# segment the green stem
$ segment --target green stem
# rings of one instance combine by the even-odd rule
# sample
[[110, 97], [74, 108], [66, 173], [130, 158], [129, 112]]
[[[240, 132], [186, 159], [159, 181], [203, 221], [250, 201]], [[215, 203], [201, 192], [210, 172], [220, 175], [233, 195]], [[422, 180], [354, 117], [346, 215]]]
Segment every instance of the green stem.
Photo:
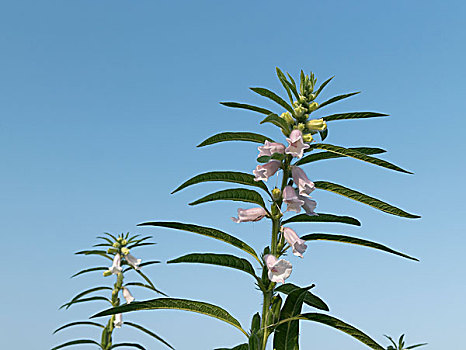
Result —
[[[102, 333], [101, 342], [101, 346], [103, 350], [109, 350], [112, 345], [112, 337], [113, 331], [115, 327], [114, 324], [115, 316], [113, 315], [109, 320], [107, 324]], [[124, 280], [123, 272], [119, 272], [117, 276], [117, 280], [112, 291], [112, 306], [115, 307], [120, 305], [119, 294], [123, 286], [123, 278]]]

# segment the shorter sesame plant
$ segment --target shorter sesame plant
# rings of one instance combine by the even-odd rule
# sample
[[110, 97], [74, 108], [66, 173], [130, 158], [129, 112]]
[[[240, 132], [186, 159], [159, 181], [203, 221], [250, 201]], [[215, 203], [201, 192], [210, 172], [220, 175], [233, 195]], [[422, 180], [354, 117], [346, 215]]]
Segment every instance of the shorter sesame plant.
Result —
[[[74, 274], [72, 278], [93, 272], [102, 271], [104, 277], [116, 276], [113, 287], [104, 285], [90, 288], [79, 293], [68, 302], [62, 305], [59, 309], [67, 309], [76, 304], [97, 301], [108, 302], [113, 308], [121, 305], [120, 295], [124, 298], [127, 304], [132, 303], [135, 299], [128, 287], [140, 287], [148, 289], [159, 294], [166, 295], [157, 289], [148, 276], [141, 271], [142, 267], [160, 263], [159, 261], [152, 261], [142, 262], [130, 253], [136, 248], [156, 244], [148, 241], [152, 236], [142, 237], [138, 235], [122, 234], [117, 237], [107, 232], [103, 236], [96, 237], [102, 241], [94, 245], [98, 249], [80, 251], [75, 254], [82, 255], [97, 255], [112, 261], [112, 266], [98, 266], [84, 269]], [[153, 332], [138, 324], [123, 320], [122, 313], [111, 316], [105, 324], [87, 320], [72, 322], [55, 329], [54, 334], [74, 326], [84, 326], [97, 327], [102, 329], [100, 342], [92, 339], [75, 339], [59, 345], [51, 350], [55, 350], [75, 345], [86, 344], [92, 344], [103, 350], [107, 350], [121, 347], [130, 348], [145, 349], [141, 344], [129, 342], [113, 344], [113, 332], [125, 325], [136, 329], [154, 338], [168, 347], [174, 349], [170, 344]], [[145, 282], [125, 282], [125, 276], [132, 271], [136, 272]], [[107, 292], [110, 296], [96, 295], [96, 293]]]
[[406, 346], [405, 348], [404, 334], [402, 334], [399, 339], [398, 342], [398, 344], [394, 341], [392, 337], [385, 335], [384, 336], [388, 339], [389, 339], [392, 344], [387, 347], [387, 350], [408, 350], [416, 348], [427, 345], [427, 343], [422, 343], [414, 345]]

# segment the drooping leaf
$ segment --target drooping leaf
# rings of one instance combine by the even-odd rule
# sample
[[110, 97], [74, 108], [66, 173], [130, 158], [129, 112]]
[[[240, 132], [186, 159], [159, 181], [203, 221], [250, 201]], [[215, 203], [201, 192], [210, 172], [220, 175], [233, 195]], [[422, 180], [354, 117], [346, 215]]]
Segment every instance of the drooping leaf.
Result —
[[371, 118], [376, 117], [384, 117], [389, 115], [381, 113], [373, 112], [348, 112], [350, 113], [345, 113], [333, 114], [322, 118], [326, 121], [344, 120], [353, 119]]
[[267, 115], [273, 113], [273, 112], [264, 108], [255, 106], [253, 105], [246, 104], [234, 102], [221, 102], [219, 103], [227, 107], [244, 109], [249, 110], [263, 114]]
[[[320, 160], [330, 159], [337, 158], [342, 158], [346, 156], [331, 152], [324, 151], [326, 152], [313, 153], [306, 156], [297, 161], [294, 165], [303, 165], [312, 162]], [[347, 149], [353, 150], [360, 153], [368, 155], [384, 153], [387, 151], [379, 148], [367, 147], [354, 147]]]
[[332, 77], [331, 77], [321, 84], [321, 85], [318, 89], [314, 94], [315, 98], [317, 98], [322, 91], [326, 86], [334, 77], [333, 75]]
[[167, 296], [167, 295], [159, 291], [155, 290], [154, 289], [151, 285], [142, 283], [140, 282], [127, 282], [129, 283], [125, 283], [125, 287], [134, 286], [138, 287], [142, 287], [150, 290], [153, 292], [155, 292], [161, 294], [165, 296]]
[[73, 278], [86, 273], [97, 271], [103, 271], [108, 270], [108, 267], [93, 267], [95, 268], [90, 268], [82, 270], [76, 273], [69, 278]]
[[263, 181], [255, 181], [253, 175], [241, 172], [231, 171], [216, 171], [204, 173], [197, 175], [190, 179], [186, 181], [173, 191], [172, 194], [192, 185], [205, 182], [218, 181], [237, 183], [245, 185], [252, 186], [260, 188], [269, 193], [267, 186], [265, 185]]
[[311, 234], [306, 234], [300, 238], [306, 241], [321, 240], [337, 242], [348, 243], [368, 247], [380, 250], [403, 257], [411, 260], [420, 261], [415, 258], [394, 250], [381, 244], [374, 242], [354, 237], [342, 235], [329, 234], [323, 233], [315, 233]]
[[197, 147], [201, 147], [214, 144], [216, 143], [232, 141], [245, 141], [250, 142], [259, 143], [263, 144], [267, 140], [271, 142], [275, 142], [272, 139], [266, 136], [255, 133], [247, 132], [224, 132], [212, 136], [200, 143]]
[[246, 331], [241, 327], [240, 323], [225, 310], [217, 306], [208, 303], [190, 300], [170, 298], [159, 298], [150, 300], [138, 302], [132, 302], [132, 303], [116, 307], [105, 310], [91, 317], [92, 318], [111, 315], [119, 313], [124, 313], [134, 311], [145, 310], [168, 309], [173, 309], [189, 311], [202, 314], [213, 317], [232, 325], [238, 329], [247, 336]]
[[269, 123], [271, 123], [281, 129], [285, 135], [288, 135], [291, 130], [287, 121], [280, 117], [276, 114], [270, 114], [264, 119], [260, 122], [260, 124]]
[[359, 92], [354, 92], [352, 93], [344, 94], [333, 97], [319, 105], [318, 109], [330, 104], [341, 100], [352, 96], [361, 93]]
[[344, 156], [349, 157], [370, 163], [379, 166], [387, 168], [393, 170], [405, 173], [412, 174], [412, 173], [384, 160], [370, 156], [352, 149], [334, 145], [328, 144], [318, 143], [320, 144], [313, 144], [311, 147], [315, 149], [320, 149], [324, 150]]
[[[306, 292], [304, 296], [304, 303], [312, 307], [314, 307], [321, 310], [328, 311], [329, 311], [329, 309], [325, 302], [315, 295], [308, 291]], [[287, 295], [288, 295], [296, 290], [300, 289], [301, 288], [291, 283], [286, 283], [274, 289], [276, 290], [275, 291], [283, 293]]]
[[257, 192], [253, 190], [245, 189], [228, 189], [216, 192], [203, 197], [193, 202], [189, 203], [189, 205], [196, 205], [212, 201], [225, 200], [237, 201], [246, 202], [257, 204], [264, 208], [265, 208], [265, 204], [263, 199], [261, 195]]
[[66, 307], [67, 310], [70, 306], [71, 306], [73, 302], [81, 298], [86, 295], [97, 291], [104, 290], [112, 290], [112, 288], [107, 286], [100, 286], [98, 287], [94, 287], [81, 292], [71, 299], [71, 301], [62, 305], [60, 308]]
[[195, 233], [216, 239], [227, 243], [248, 253], [253, 256], [256, 260], [260, 261], [254, 249], [244, 242], [239, 239], [224, 232], [216, 229], [191, 224], [187, 224], [176, 222], [148, 222], [137, 225], [140, 226], [152, 226], [170, 228]]
[[79, 321], [75, 322], [72, 322], [62, 326], [56, 329], [53, 333], [54, 334], [64, 329], [71, 327], [80, 325], [84, 325], [93, 326], [101, 328], [105, 328], [104, 326], [98, 323], [90, 321]]
[[171, 349], [175, 350], [174, 349], [171, 345], [162, 338], [153, 332], [137, 324], [130, 322], [126, 321], [123, 323], [127, 326], [130, 326], [139, 330], [151, 336], [164, 344]]
[[86, 344], [90, 344], [97, 345], [100, 349], [101, 347], [101, 345], [95, 341], [90, 339], [78, 339], [80, 340], [75, 340], [64, 343], [53, 348], [50, 350], [57, 350], [66, 347], [75, 345]]
[[357, 226], [361, 226], [361, 223], [357, 219], [347, 216], [342, 216], [331, 214], [318, 213], [318, 215], [311, 216], [306, 214], [299, 214], [292, 217], [288, 219], [283, 221], [282, 224], [285, 224], [295, 222], [326, 222], [341, 223], [353, 225]]
[[350, 325], [334, 317], [328, 315], [317, 313], [306, 313], [299, 316], [301, 319], [317, 322], [332, 327], [341, 331], [353, 337], [371, 348], [375, 350], [386, 350], [377, 343], [371, 338], [361, 331]]
[[284, 100], [273, 92], [265, 88], [253, 87], [254, 88], [250, 88], [250, 89], [258, 94], [271, 100], [275, 102], [288, 111], [292, 114], [294, 114], [294, 111], [292, 107]]
[[74, 253], [77, 255], [97, 255], [102, 256], [110, 260], [113, 260], [113, 258], [108, 255], [107, 255], [106, 251], [98, 250], [83, 250], [85, 251], [81, 251]]
[[372, 207], [390, 214], [402, 217], [409, 218], [420, 218], [420, 216], [408, 213], [400, 209], [382, 201], [378, 199], [369, 196], [362, 193], [337, 184], [325, 181], [315, 181], [314, 184], [316, 188], [329, 191], [346, 197], [360, 202], [368, 205]]
[[136, 348], [142, 350], [146, 350], [142, 345], [135, 343], [116, 343], [118, 344], [114, 344], [109, 348], [112, 349], [120, 347], [131, 347]]
[[196, 263], [216, 265], [225, 267], [229, 267], [235, 269], [243, 271], [251, 275], [256, 279], [259, 279], [256, 275], [253, 267], [248, 260], [231, 255], [227, 254], [200, 253], [191, 253], [169, 261], [167, 261], [167, 264], [176, 263]]

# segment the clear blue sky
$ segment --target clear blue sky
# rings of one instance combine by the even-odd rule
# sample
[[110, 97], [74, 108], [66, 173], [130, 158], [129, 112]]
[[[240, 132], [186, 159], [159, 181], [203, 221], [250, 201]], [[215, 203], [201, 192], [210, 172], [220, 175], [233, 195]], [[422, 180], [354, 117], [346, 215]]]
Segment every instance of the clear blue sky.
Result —
[[[423, 217], [414, 221], [392, 217], [355, 202], [320, 191], [315, 193], [319, 211], [351, 215], [362, 220], [362, 228], [339, 225], [294, 225], [298, 233], [324, 232], [350, 234], [378, 241], [422, 259], [420, 264], [363, 248], [327, 243], [311, 243], [303, 261], [290, 257], [295, 269], [289, 281], [302, 285], [316, 283], [315, 292], [329, 304], [332, 314], [358, 327], [385, 344], [382, 334], [398, 335], [406, 331], [408, 343], [427, 341], [430, 349], [464, 349], [466, 284], [464, 163], [466, 116], [465, 82], [466, 4], [462, 1], [302, 1], [233, 1], [43, 1], [5, 1], [0, 4], [0, 231], [2, 236], [0, 335], [2, 349], [45, 349], [76, 336], [95, 336], [94, 330], [77, 328], [52, 337], [53, 329], [72, 320], [84, 319], [106, 305], [96, 303], [58, 311], [59, 306], [85, 287], [110, 282], [97, 275], [70, 280], [68, 276], [99, 259], [74, 256], [73, 252], [90, 247], [102, 231], [152, 233], [158, 245], [139, 250], [138, 257], [165, 261], [192, 251], [237, 253], [226, 245], [187, 233], [151, 228], [137, 229], [135, 224], [150, 220], [177, 220], [220, 228], [231, 232], [260, 250], [268, 241], [268, 223], [235, 225], [230, 219], [238, 205], [222, 202], [190, 208], [186, 203], [212, 190], [229, 187], [218, 184], [203, 185], [170, 196], [170, 191], [187, 178], [209, 169], [251, 171], [255, 166], [255, 144], [225, 144], [197, 150], [195, 144], [218, 131], [258, 131], [279, 137], [273, 126], [259, 126], [259, 115], [224, 108], [217, 102], [229, 100], [271, 105], [248, 90], [249, 85], [281, 90], [274, 73], [275, 65], [296, 75], [301, 69], [315, 72], [320, 81], [337, 75], [322, 97], [358, 90], [364, 93], [326, 109], [327, 113], [368, 110], [389, 113], [389, 119], [337, 122], [331, 125], [328, 142], [346, 146], [378, 146], [390, 151], [382, 157], [416, 173], [412, 177], [351, 160], [325, 161], [305, 168], [311, 179], [337, 182], [385, 200]], [[247, 276], [235, 271], [209, 266], [160, 265], [146, 269], [160, 288], [171, 296], [207, 301], [223, 306], [248, 327], [251, 315], [260, 308], [260, 296]], [[239, 344], [243, 337], [234, 328], [208, 317], [175, 311], [156, 311], [127, 315], [162, 335], [179, 349], [208, 349]], [[301, 348], [358, 350], [365, 347], [346, 335], [317, 324], [303, 324]], [[116, 337], [121, 340], [139, 339], [150, 349], [163, 349], [150, 339], [123, 327]], [[138, 300], [153, 297], [143, 291], [132, 291]]]

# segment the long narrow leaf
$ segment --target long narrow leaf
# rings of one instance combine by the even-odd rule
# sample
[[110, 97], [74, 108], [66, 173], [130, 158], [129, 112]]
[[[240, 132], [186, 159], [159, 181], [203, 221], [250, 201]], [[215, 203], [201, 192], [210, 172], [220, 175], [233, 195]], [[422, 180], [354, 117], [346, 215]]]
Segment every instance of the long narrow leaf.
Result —
[[102, 256], [110, 260], [113, 260], [113, 258], [108, 255], [107, 255], [106, 251], [98, 250], [84, 250], [86, 251], [81, 251], [74, 253], [77, 255], [97, 255]]
[[345, 113], [333, 114], [322, 118], [326, 121], [345, 120], [352, 119], [361, 119], [365, 118], [382, 117], [389, 116], [386, 114], [375, 112], [348, 112], [350, 113]]
[[[139, 266], [139, 268], [141, 268], [145, 266], [153, 265], [154, 264], [158, 264], [162, 262], [159, 261], [148, 261], [141, 263]], [[123, 270], [124, 273], [128, 271], [133, 268], [131, 266], [127, 267], [127, 268]]]
[[368, 205], [372, 207], [390, 214], [402, 217], [409, 218], [420, 218], [420, 216], [408, 213], [400, 209], [382, 201], [359, 192], [334, 183], [323, 181], [315, 181], [314, 184], [316, 188], [329, 191], [346, 197], [360, 202]]
[[257, 204], [264, 208], [265, 208], [265, 204], [263, 199], [261, 195], [254, 190], [244, 189], [227, 189], [220, 191], [216, 192], [203, 197], [193, 202], [189, 203], [189, 205], [196, 205], [212, 201], [225, 200], [237, 201], [246, 202]]
[[86, 325], [93, 326], [101, 328], [105, 328], [104, 326], [98, 323], [90, 321], [79, 321], [75, 322], [72, 322], [62, 326], [55, 330], [53, 333], [54, 334], [64, 329], [75, 326], [82, 325]]
[[318, 215], [311, 216], [306, 214], [299, 214], [292, 217], [288, 219], [283, 221], [282, 224], [297, 222], [322, 222], [341, 223], [353, 225], [357, 226], [361, 226], [361, 223], [357, 219], [347, 216], [342, 216], [331, 214], [318, 213]]
[[93, 268], [85, 269], [78, 272], [71, 276], [70, 278], [73, 278], [86, 273], [97, 271], [103, 271], [108, 270], [108, 267], [95, 267]]
[[75, 340], [68, 342], [64, 343], [53, 348], [50, 350], [57, 350], [66, 347], [75, 345], [86, 344], [92, 344], [96, 345], [100, 348], [102, 348], [100, 344], [93, 340], [89, 339], [78, 339], [80, 340]]
[[104, 290], [112, 290], [112, 288], [107, 286], [101, 286], [97, 287], [94, 287], [89, 289], [82, 292], [81, 292], [71, 299], [71, 301], [62, 305], [60, 308], [66, 307], [68, 309], [71, 304], [75, 301], [81, 298], [86, 295], [97, 291]]
[[184, 310], [202, 314], [213, 317], [232, 325], [238, 329], [244, 334], [248, 336], [246, 332], [241, 326], [238, 320], [233, 317], [225, 310], [215, 305], [197, 301], [171, 298], [159, 298], [151, 300], [139, 302], [132, 302], [132, 303], [116, 307], [105, 310], [91, 317], [92, 318], [111, 315], [119, 313], [124, 313], [134, 311], [145, 310], [168, 309]]
[[263, 144], [267, 140], [271, 142], [275, 142], [272, 139], [266, 136], [254, 133], [248, 132], [224, 132], [212, 136], [200, 143], [197, 147], [201, 147], [214, 144], [216, 143], [232, 141], [243, 141], [250, 142], [259, 143]]
[[282, 118], [281, 118], [276, 114], [270, 114], [264, 119], [260, 122], [260, 124], [267, 123], [271, 123], [281, 129], [285, 135], [288, 135], [290, 131], [289, 124]]
[[78, 299], [71, 301], [68, 303], [61, 306], [60, 309], [64, 307], [67, 309], [71, 306], [75, 304], [80, 303], [92, 301], [106, 301], [110, 303], [111, 303], [111, 300], [105, 297], [101, 296], [95, 296], [91, 297]]
[[352, 93], [344, 94], [333, 97], [319, 105], [318, 109], [330, 104], [341, 100], [352, 96], [361, 93], [359, 92], [354, 92]]
[[156, 288], [152, 282], [143, 272], [139, 270], [135, 270], [150, 286], [152, 290], [164, 296], [168, 296], [166, 294]]
[[[294, 165], [303, 165], [314, 161], [346, 157], [336, 153], [324, 151], [326, 152], [313, 153], [306, 156], [297, 161]], [[348, 149], [356, 151], [360, 153], [368, 155], [384, 153], [387, 151], [379, 148], [367, 147], [353, 147]]]
[[326, 86], [334, 77], [335, 76], [332, 76], [323, 83], [321, 85], [318, 89], [314, 94], [315, 98], [317, 98], [320, 94], [322, 91]]
[[260, 261], [254, 249], [244, 242], [239, 239], [224, 232], [213, 228], [205, 227], [191, 224], [187, 224], [176, 222], [148, 222], [137, 225], [140, 226], [152, 226], [170, 228], [195, 233], [212, 238], [222, 241], [242, 250], [252, 255], [256, 260]]
[[368, 247], [380, 250], [403, 257], [411, 260], [420, 261], [415, 258], [394, 250], [381, 244], [374, 242], [354, 237], [342, 235], [329, 234], [323, 233], [314, 233], [302, 236], [301, 239], [308, 241], [320, 240], [347, 243]]
[[[304, 299], [304, 303], [312, 307], [314, 307], [321, 310], [328, 311], [329, 311], [329, 307], [327, 306], [325, 302], [315, 295], [308, 291], [305, 294]], [[283, 293], [287, 295], [288, 295], [296, 290], [300, 289], [301, 288], [291, 283], [285, 283], [275, 289], [275, 291]]]
[[267, 186], [265, 185], [263, 181], [255, 181], [253, 175], [241, 172], [231, 171], [216, 171], [204, 173], [197, 175], [190, 179], [186, 181], [173, 191], [172, 194], [173, 194], [185, 188], [196, 184], [205, 182], [218, 181], [236, 183], [260, 188], [269, 193]]
[[142, 350], [146, 350], [142, 345], [135, 343], [117, 343], [119, 344], [114, 344], [109, 348], [112, 349], [119, 347], [130, 347], [137, 348]]
[[246, 104], [234, 102], [221, 102], [219, 103], [227, 107], [244, 109], [249, 110], [263, 114], [267, 115], [273, 113], [273, 112], [264, 108], [255, 106], [253, 105]]
[[171, 345], [162, 338], [156, 334], [149, 330], [141, 326], [140, 325], [125, 321], [124, 323], [125, 325], [133, 327], [151, 336], [164, 344], [171, 349], [175, 350], [174, 349]]
[[294, 114], [294, 111], [292, 107], [284, 100], [273, 92], [265, 88], [253, 87], [254, 88], [250, 88], [250, 89], [258, 94], [271, 100], [275, 102], [281, 106], [292, 114]]
[[290, 86], [292, 87], [292, 85], [287, 81], [286, 77], [281, 70], [277, 67], [276, 66], [276, 71], [277, 75], [288, 96], [291, 104], [293, 101], [292, 92]]

